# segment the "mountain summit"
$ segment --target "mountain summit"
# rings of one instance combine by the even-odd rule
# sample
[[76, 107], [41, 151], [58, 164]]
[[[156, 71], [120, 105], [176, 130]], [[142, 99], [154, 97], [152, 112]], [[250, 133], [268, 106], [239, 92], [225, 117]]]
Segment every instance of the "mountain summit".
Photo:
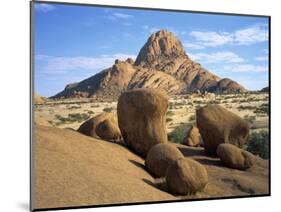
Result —
[[158, 63], [166, 59], [170, 60], [181, 56], [186, 56], [182, 43], [178, 40], [172, 32], [169, 32], [165, 30], [161, 30], [151, 35], [148, 40], [142, 48], [139, 53], [136, 59], [135, 64], [136, 65], [143, 65], [150, 64], [154, 62]]
[[130, 57], [125, 61], [116, 60], [113, 66], [100, 72], [95, 75], [80, 82], [67, 85], [64, 90], [52, 97], [55, 98], [91, 97], [95, 95], [117, 97], [123, 91], [138, 88], [155, 88], [163, 90], [169, 94], [174, 94], [191, 93], [196, 91], [222, 93], [242, 92], [247, 91], [243, 86], [232, 80], [227, 78], [222, 79], [205, 69], [198, 63], [190, 59], [186, 53], [180, 40], [171, 32], [165, 30], [161, 30], [152, 34], [140, 51], [135, 62]]

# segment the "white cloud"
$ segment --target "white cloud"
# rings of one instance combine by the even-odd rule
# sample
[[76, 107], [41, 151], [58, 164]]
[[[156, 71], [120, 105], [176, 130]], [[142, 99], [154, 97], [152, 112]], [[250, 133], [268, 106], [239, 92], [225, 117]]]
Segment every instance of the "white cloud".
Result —
[[227, 33], [207, 32], [195, 31], [192, 31], [190, 34], [190, 36], [194, 37], [196, 40], [201, 42], [203, 44], [201, 45], [209, 46], [213, 46], [211, 47], [223, 45], [228, 43], [232, 42], [232, 37]]
[[191, 59], [201, 61], [199, 62], [207, 64], [218, 63], [240, 63], [244, 61], [244, 59], [232, 52], [214, 52], [216, 53], [212, 53], [206, 54], [208, 53], [203, 53], [189, 54], [189, 55]]
[[112, 15], [117, 18], [126, 19], [134, 17], [133, 16], [128, 14], [122, 13], [113, 13]]
[[51, 74], [60, 73], [65, 73], [72, 70], [101, 70], [105, 68], [111, 67], [116, 59], [124, 60], [128, 58], [132, 58], [135, 59], [137, 55], [129, 54], [116, 53], [118, 54], [108, 55], [102, 55], [98, 57], [86, 57], [82, 56], [72, 57], [56, 57], [44, 55], [37, 55], [36, 54], [35, 59], [40, 61], [41, 63], [42, 71], [45, 73]]
[[255, 65], [249, 64], [240, 64], [242, 65], [237, 65], [225, 66], [224, 69], [225, 71], [236, 72], [266, 72], [268, 71], [268, 67], [266, 66]]
[[201, 45], [192, 43], [183, 43], [183, 46], [189, 49], [200, 50], [200, 49], [204, 49], [205, 47]]
[[262, 56], [258, 57], [253, 58], [258, 61], [268, 61], [268, 56]]
[[196, 41], [205, 46], [210, 46], [212, 47], [224, 45], [228, 44], [233, 45], [248, 45], [256, 43], [263, 42], [268, 40], [268, 30], [266, 26], [265, 28], [265, 25], [258, 24], [253, 26], [252, 26], [234, 31], [234, 32], [223, 32], [201, 31], [194, 31], [190, 32], [190, 36], [194, 37]]
[[54, 10], [55, 8], [56, 7], [50, 4], [42, 3], [35, 3], [35, 7], [34, 5], [36, 11], [43, 12], [49, 12]]

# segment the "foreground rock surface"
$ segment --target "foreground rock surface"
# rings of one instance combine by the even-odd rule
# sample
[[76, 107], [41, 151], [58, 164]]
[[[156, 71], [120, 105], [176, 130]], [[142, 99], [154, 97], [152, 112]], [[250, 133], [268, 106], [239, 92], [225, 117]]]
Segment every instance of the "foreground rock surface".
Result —
[[222, 165], [219, 158], [210, 157], [204, 154], [204, 149], [200, 147], [190, 147], [179, 144], [175, 145], [182, 152], [185, 157], [191, 158], [199, 162], [207, 169], [209, 181], [204, 190], [193, 195], [174, 196], [169, 194], [165, 184], [159, 179], [154, 179], [144, 168], [144, 160], [133, 153], [123, 146], [109, 142], [104, 142], [71, 130], [35, 125], [34, 152], [34, 207], [38, 208], [42, 208], [108, 204], [129, 203], [183, 199], [246, 196], [262, 194], [268, 194], [268, 161], [258, 158], [256, 164], [245, 171], [228, 168]]
[[236, 169], [245, 170], [253, 166], [255, 162], [256, 157], [254, 155], [247, 151], [241, 149], [231, 144], [223, 143], [225, 144], [220, 144], [217, 149], [217, 154], [220, 158], [223, 164], [227, 166], [228, 167]]
[[163, 144], [158, 144], [152, 147], [148, 153], [148, 154], [145, 161], [145, 165], [150, 173], [154, 176], [159, 177], [164, 177], [166, 173], [168, 167], [172, 164], [177, 160], [184, 157], [177, 147], [171, 144], [167, 143]]
[[164, 94], [154, 89], [138, 89], [122, 93], [118, 100], [117, 111], [119, 128], [120, 128], [123, 138], [126, 144], [135, 152], [143, 157], [146, 156], [151, 147], [159, 143], [167, 143], [167, 137], [165, 117], [168, 105], [168, 97]]
[[208, 182], [208, 174], [204, 166], [192, 159], [187, 158], [183, 158], [176, 161], [168, 168], [166, 176], [166, 180], [168, 188], [168, 190], [172, 193], [184, 195], [189, 194], [194, 194], [199, 191], [203, 190]]
[[248, 123], [237, 115], [218, 105], [211, 105], [200, 108], [196, 112], [197, 126], [199, 130], [202, 137], [204, 143], [204, 147], [207, 153], [215, 155], [216, 154], [216, 150], [219, 144], [224, 143], [230, 143], [235, 145], [241, 147], [246, 143], [249, 135], [250, 128]]

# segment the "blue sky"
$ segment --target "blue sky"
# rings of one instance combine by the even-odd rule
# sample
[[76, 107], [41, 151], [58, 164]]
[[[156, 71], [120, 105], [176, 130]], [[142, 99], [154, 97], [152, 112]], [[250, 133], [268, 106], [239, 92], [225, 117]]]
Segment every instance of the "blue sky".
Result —
[[149, 36], [154, 32], [160, 29], [166, 29], [175, 33], [182, 42], [186, 52], [190, 58], [200, 63], [205, 68], [223, 78], [227, 77], [237, 81], [249, 89], [260, 89], [268, 85], [268, 19], [261, 17], [231, 16], [207, 14], [171, 12], [114, 8], [91, 7], [72, 5], [34, 3], [35, 14], [34, 25], [35, 71], [35, 91], [43, 96], [51, 96], [64, 89], [66, 84], [83, 80], [112, 65], [115, 59], [125, 59], [129, 57], [135, 58]]

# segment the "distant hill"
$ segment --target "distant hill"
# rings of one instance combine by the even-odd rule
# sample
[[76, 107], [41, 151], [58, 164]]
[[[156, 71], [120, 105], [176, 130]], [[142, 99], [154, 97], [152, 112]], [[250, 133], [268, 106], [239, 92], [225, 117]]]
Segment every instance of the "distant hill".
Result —
[[190, 93], [198, 91], [205, 92], [225, 93], [242, 92], [246, 91], [245, 87], [230, 79], [226, 78], [222, 79], [201, 66], [200, 64], [190, 59], [184, 50], [182, 44], [173, 33], [165, 30], [160, 30], [150, 36], [145, 44], [141, 49], [137, 57], [135, 62], [129, 58], [125, 61], [116, 60], [112, 67], [106, 69], [89, 78], [77, 83], [66, 85], [65, 89], [51, 98], [69, 98], [82, 97], [103, 96], [110, 96], [114, 97], [119, 96], [122, 91], [138, 88], [155, 88], [164, 90], [169, 94], [175, 94]]

